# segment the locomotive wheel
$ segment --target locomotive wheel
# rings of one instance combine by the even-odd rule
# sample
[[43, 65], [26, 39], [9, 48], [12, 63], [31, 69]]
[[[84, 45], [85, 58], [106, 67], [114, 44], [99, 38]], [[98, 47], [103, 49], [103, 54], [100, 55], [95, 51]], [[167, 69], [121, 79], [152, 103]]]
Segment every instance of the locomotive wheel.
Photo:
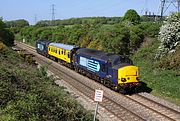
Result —
[[104, 84], [104, 81], [101, 77], [100, 82], [100, 83]]
[[116, 85], [112, 84], [111, 87], [111, 89], [117, 92], [118, 91], [118, 87]]
[[125, 89], [120, 87], [118, 91], [119, 93], [124, 94], [126, 93], [126, 90]]

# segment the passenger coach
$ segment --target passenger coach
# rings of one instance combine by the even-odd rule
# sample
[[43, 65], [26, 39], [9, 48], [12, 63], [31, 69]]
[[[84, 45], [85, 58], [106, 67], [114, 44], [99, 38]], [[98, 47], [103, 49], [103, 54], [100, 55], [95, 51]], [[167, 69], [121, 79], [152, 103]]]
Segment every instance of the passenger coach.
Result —
[[56, 61], [60, 63], [65, 64], [69, 66], [72, 66], [73, 61], [72, 57], [73, 59], [73, 55], [78, 48], [79, 47], [77, 47], [73, 45], [69, 45], [58, 43], [50, 43], [48, 47], [48, 53], [50, 57], [51, 58]]

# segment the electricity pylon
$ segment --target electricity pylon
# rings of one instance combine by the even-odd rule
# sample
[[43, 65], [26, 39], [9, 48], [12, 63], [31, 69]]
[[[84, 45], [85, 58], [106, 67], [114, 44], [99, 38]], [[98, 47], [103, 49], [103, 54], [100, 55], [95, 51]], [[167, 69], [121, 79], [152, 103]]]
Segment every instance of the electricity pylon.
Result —
[[176, 10], [177, 8], [177, 12], [180, 12], [180, 0], [160, 0], [161, 2], [160, 9], [161, 7], [161, 12], [160, 13], [162, 18], [163, 16], [164, 15], [171, 5], [175, 7]]

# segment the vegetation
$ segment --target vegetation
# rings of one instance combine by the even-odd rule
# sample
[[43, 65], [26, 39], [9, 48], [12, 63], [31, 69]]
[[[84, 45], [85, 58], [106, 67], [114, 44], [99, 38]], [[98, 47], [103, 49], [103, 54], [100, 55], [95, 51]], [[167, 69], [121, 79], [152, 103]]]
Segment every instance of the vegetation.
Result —
[[125, 26], [121, 24], [116, 24], [114, 25], [76, 25], [70, 26], [50, 27], [38, 27], [36, 26], [26, 27], [22, 29], [21, 30], [19, 34], [20, 34], [20, 38], [18, 39], [25, 39], [26, 41], [27, 42], [32, 44], [33, 46], [37, 39], [47, 39], [51, 41], [64, 43], [69, 44], [73, 44], [77, 45], [81, 47], [89, 47], [102, 50], [109, 52], [120, 54], [128, 54], [135, 51], [143, 41], [144, 37], [144, 33], [148, 33], [143, 31], [143, 27], [138, 25], [126, 26]]
[[160, 47], [159, 45], [159, 50], [156, 56], [156, 58], [160, 58], [166, 55], [168, 54], [166, 53], [171, 53], [175, 51], [176, 49], [176, 48], [180, 42], [180, 13], [175, 13], [173, 14], [166, 19], [166, 21], [164, 21], [164, 25], [161, 28], [159, 34], [159, 39], [161, 42]]
[[162, 24], [158, 22], [143, 22], [138, 25], [136, 26], [139, 26], [143, 31], [144, 36], [149, 37], [157, 37], [161, 26], [162, 26]]
[[178, 46], [177, 48], [176, 46], [176, 51], [172, 54], [168, 54], [168, 55], [161, 58], [156, 65], [156, 67], [168, 70], [178, 70], [179, 71], [177, 75], [178, 76], [180, 76], [180, 46]]
[[14, 45], [14, 35], [10, 30], [6, 28], [6, 24], [0, 19], [0, 42], [2, 42], [8, 46], [10, 46]]
[[51, 26], [60, 26], [80, 24], [111, 24], [120, 23], [118, 22], [122, 21], [121, 17], [86, 17], [82, 18], [74, 18], [63, 20], [58, 20], [50, 21], [48, 20], [40, 21], [35, 25], [40, 27]]
[[18, 34], [19, 33], [21, 28], [29, 26], [29, 22], [23, 19], [18, 19], [20, 20], [9, 21], [5, 21], [6, 27], [10, 29], [14, 34]]
[[29, 120], [34, 121], [55, 121], [59, 120], [64, 121], [89, 121], [93, 118], [90, 112], [85, 111], [83, 107], [78, 104], [73, 98], [71, 98], [67, 92], [65, 92], [63, 87], [55, 86], [53, 77], [48, 77], [45, 68], [41, 68], [38, 70], [34, 69], [34, 65], [31, 65], [24, 61], [20, 55], [4, 46], [0, 50], [0, 58], [1, 62], [0, 69], [0, 106], [1, 104], [0, 111], [1, 114], [0, 119], [2, 121], [25, 121]]
[[136, 11], [132, 9], [131, 9], [127, 11], [124, 16], [123, 19], [125, 21], [131, 22], [133, 24], [138, 24], [140, 21], [140, 17]]
[[[178, 14], [172, 14], [164, 23], [160, 29], [156, 26], [159, 26], [159, 28], [161, 24], [157, 23], [152, 25], [149, 22], [145, 23], [141, 23], [140, 26], [143, 24], [143, 27], [140, 27], [145, 29], [144, 33], [151, 35], [149, 36], [154, 38], [145, 37], [145, 39], [143, 43], [136, 53], [133, 55], [133, 59], [136, 64], [140, 67], [141, 71], [142, 80], [147, 83], [149, 87], [153, 89], [152, 93], [156, 95], [160, 96], [174, 102], [178, 104], [180, 104], [180, 98], [179, 94], [180, 90], [179, 88], [180, 84], [179, 75], [180, 77], [180, 47], [178, 44], [180, 39], [178, 38], [179, 36], [179, 19]], [[156, 33], [160, 30], [158, 39], [155, 35], [154, 32]], [[171, 51], [174, 54], [166, 54]]]
[[[179, 58], [179, 50], [174, 56], [170, 56], [165, 59], [158, 61], [157, 62], [154, 58], [158, 49], [160, 42], [156, 40], [158, 39], [152, 38], [146, 38], [145, 41], [138, 50], [132, 57], [132, 58], [134, 61], [135, 65], [136, 65], [140, 68], [141, 76], [141, 80], [147, 84], [152, 90], [152, 94], [156, 95], [169, 100], [170, 101], [174, 102], [180, 105], [180, 94], [179, 96], [180, 88], [180, 82], [179, 78], [180, 74], [180, 71], [177, 70], [180, 68], [174, 68], [177, 64], [178, 67], [179, 65], [179, 60], [176, 64], [176, 59]], [[172, 63], [171, 62], [170, 67], [168, 64], [170, 59]], [[172, 68], [173, 68], [175, 69], [173, 71]], [[174, 60], [174, 64], [173, 62]]]
[[18, 19], [20, 20], [9, 21], [5, 21], [6, 26], [9, 28], [15, 27], [19, 28], [20, 27], [24, 27], [29, 26], [29, 22], [23, 19]]

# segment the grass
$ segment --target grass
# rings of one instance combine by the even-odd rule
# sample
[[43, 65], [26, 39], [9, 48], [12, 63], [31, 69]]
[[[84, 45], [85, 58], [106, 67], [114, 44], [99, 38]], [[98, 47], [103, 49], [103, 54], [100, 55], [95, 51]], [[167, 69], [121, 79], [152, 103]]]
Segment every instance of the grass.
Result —
[[159, 45], [159, 43], [156, 39], [148, 38], [147, 39], [144, 43], [143, 43], [141, 47], [132, 57], [135, 63], [140, 69], [141, 77], [141, 81], [145, 82], [149, 88], [150, 87], [152, 90], [152, 94], [168, 100], [179, 105], [180, 105], [180, 82], [180, 78], [178, 75], [177, 77], [178, 71], [179, 70], [170, 70], [158, 68], [156, 67], [156, 63], [158, 63], [159, 62], [154, 59], [155, 55], [155, 54]]

